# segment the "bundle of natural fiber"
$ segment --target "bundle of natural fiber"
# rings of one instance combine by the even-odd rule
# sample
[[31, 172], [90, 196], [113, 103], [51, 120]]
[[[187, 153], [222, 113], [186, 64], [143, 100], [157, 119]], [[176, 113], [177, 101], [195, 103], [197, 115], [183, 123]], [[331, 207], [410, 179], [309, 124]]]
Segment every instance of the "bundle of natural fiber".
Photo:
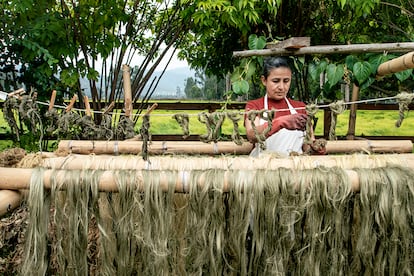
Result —
[[[28, 202], [30, 213], [29, 225], [26, 237], [26, 252], [22, 268], [22, 273], [35, 272], [41, 275], [47, 274], [136, 275], [178, 275], [189, 274], [234, 275], [280, 274], [299, 275], [382, 275], [409, 274], [414, 268], [413, 244], [414, 240], [414, 174], [411, 169], [396, 166], [357, 170], [360, 181], [360, 193], [353, 193], [345, 169], [321, 167], [301, 170], [300, 175], [291, 169], [284, 168], [257, 171], [213, 169], [193, 170], [187, 174], [172, 170], [117, 170], [116, 174], [118, 193], [98, 192], [98, 181], [104, 170], [67, 170], [64, 178], [55, 176], [51, 191], [44, 190], [42, 168], [33, 174]], [[189, 193], [177, 194], [175, 189], [177, 177], [186, 178]]]

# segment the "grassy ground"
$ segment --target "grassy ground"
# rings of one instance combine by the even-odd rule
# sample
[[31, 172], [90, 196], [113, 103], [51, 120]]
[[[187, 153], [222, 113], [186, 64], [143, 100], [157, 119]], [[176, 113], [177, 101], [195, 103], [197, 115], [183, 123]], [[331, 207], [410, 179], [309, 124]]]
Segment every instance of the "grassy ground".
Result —
[[[395, 123], [399, 117], [398, 111], [367, 111], [363, 110], [357, 112], [357, 118], [355, 134], [359, 136], [363, 135], [368, 136], [414, 136], [414, 115], [409, 113], [403, 122], [400, 128], [395, 127]], [[171, 111], [155, 110], [152, 114], [150, 121], [151, 122], [150, 131], [153, 134], [160, 134], [183, 135], [182, 129], [172, 116], [182, 111]], [[205, 124], [198, 121], [198, 115], [201, 111], [183, 111], [189, 115], [190, 119], [189, 130], [191, 134], [203, 134], [207, 133]], [[336, 133], [337, 136], [345, 136], [348, 130], [349, 114], [349, 110], [338, 116], [337, 120]], [[323, 111], [317, 113], [318, 120], [315, 133], [317, 135], [323, 135]], [[227, 117], [223, 123], [222, 134], [231, 134], [233, 130], [233, 124]], [[4, 119], [0, 110], [0, 133], [9, 133], [10, 129]], [[8, 148], [13, 145], [13, 141], [9, 140], [0, 140], [0, 149]], [[245, 134], [245, 130], [243, 126], [243, 121], [239, 120], [239, 129], [241, 134]], [[143, 119], [139, 118], [136, 128], [137, 133], [141, 125]]]
[[[404, 120], [400, 128], [395, 128], [395, 123], [399, 116], [397, 111], [358, 111], [355, 134], [358, 136], [362, 135], [371, 136], [414, 136], [414, 115], [410, 114]], [[156, 134], [181, 134], [182, 130], [177, 123], [172, 117], [178, 111], [156, 111], [151, 118], [151, 133]], [[191, 113], [187, 112], [190, 116], [190, 134], [201, 134], [206, 133], [206, 129], [205, 125], [199, 122], [197, 118], [198, 110]], [[349, 111], [347, 111], [342, 114], [338, 115], [336, 131], [337, 136], [342, 136], [347, 135], [349, 118]], [[323, 135], [323, 111], [317, 113], [318, 120], [315, 133], [317, 135]], [[233, 124], [229, 119], [226, 119], [223, 126], [223, 134], [232, 134]], [[239, 128], [242, 134], [245, 134], [245, 131], [242, 120], [239, 123]], [[139, 126], [141, 121], [140, 120], [138, 124]]]

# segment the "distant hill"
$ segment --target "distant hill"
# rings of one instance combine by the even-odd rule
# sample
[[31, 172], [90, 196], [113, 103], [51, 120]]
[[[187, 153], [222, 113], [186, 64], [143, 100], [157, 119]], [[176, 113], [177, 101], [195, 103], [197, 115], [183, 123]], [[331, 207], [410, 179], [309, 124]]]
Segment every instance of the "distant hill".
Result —
[[[152, 97], [153, 98], [181, 98], [185, 97], [184, 91], [185, 85], [185, 80], [190, 77], [194, 77], [195, 73], [188, 67], [180, 67], [178, 68], [170, 69], [165, 71], [165, 72], [159, 81], [158, 85]], [[81, 79], [81, 85], [85, 94], [89, 96], [91, 95], [89, 88], [89, 82], [85, 79]], [[158, 79], [162, 72], [160, 71], [155, 71], [145, 88], [144, 93], [148, 88], [152, 81], [155, 77]], [[181, 96], [177, 94], [177, 87], [179, 87], [181, 92]]]
[[[184, 97], [185, 80], [190, 77], [194, 77], [195, 72], [188, 67], [179, 67], [181, 68], [176, 68], [165, 71], [165, 72], [159, 81], [158, 85], [153, 95], [153, 98], [163, 98], [165, 97], [170, 98], [180, 98]], [[162, 72], [160, 71], [156, 71], [151, 78], [150, 83], [156, 76], [158, 78]], [[179, 87], [181, 92], [181, 96], [177, 94], [177, 87]]]

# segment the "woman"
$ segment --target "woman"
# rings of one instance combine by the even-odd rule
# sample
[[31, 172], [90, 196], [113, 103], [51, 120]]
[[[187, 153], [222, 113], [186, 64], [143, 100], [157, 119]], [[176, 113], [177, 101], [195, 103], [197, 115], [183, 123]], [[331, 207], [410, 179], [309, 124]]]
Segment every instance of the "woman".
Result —
[[[282, 57], [271, 57], [264, 60], [263, 74], [261, 80], [266, 89], [266, 94], [265, 96], [255, 100], [248, 101], [245, 108], [246, 114], [252, 110], [275, 110], [274, 117], [272, 121], [272, 128], [266, 135], [266, 150], [274, 152], [286, 156], [292, 153], [303, 153], [303, 142], [305, 135], [307, 116], [304, 103], [287, 98], [291, 83], [292, 77], [292, 71], [286, 58]], [[245, 127], [248, 140], [253, 143], [258, 143], [252, 124], [248, 116], [245, 116]], [[267, 119], [256, 116], [254, 120], [254, 124], [257, 132], [262, 134], [268, 127]], [[260, 148], [257, 144], [251, 153], [251, 156], [258, 156], [260, 152]], [[264, 117], [268, 114], [264, 113]]]

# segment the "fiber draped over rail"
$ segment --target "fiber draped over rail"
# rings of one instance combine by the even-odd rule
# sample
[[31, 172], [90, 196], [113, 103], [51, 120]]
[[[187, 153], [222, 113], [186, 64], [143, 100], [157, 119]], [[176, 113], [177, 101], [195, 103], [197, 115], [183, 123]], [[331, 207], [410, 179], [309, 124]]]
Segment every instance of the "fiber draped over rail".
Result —
[[276, 155], [268, 154], [264, 155], [259, 158], [254, 158], [247, 156], [237, 156], [225, 155], [213, 157], [179, 155], [153, 156], [147, 161], [143, 160], [140, 156], [126, 155], [115, 156], [111, 155], [84, 155], [72, 154], [65, 157], [50, 156], [43, 159], [36, 155], [29, 155], [21, 162], [31, 164], [34, 162], [38, 166], [50, 169], [71, 169], [79, 170], [86, 169], [119, 170], [127, 169], [134, 170], [195, 170], [211, 169], [236, 170], [272, 170], [280, 168], [301, 169], [312, 169], [320, 166], [325, 167], [339, 167], [343, 169], [384, 167], [390, 165], [399, 165], [408, 167], [414, 169], [414, 154], [380, 154], [376, 155], [362, 154], [336, 155], [310, 156], [291, 156], [282, 158]]
[[[261, 170], [256, 172], [240, 170], [233, 174], [226, 170], [215, 169], [193, 170], [185, 177], [188, 181], [188, 194], [176, 193], [178, 171], [141, 170], [137, 175], [135, 170], [118, 170], [115, 177], [118, 193], [99, 193], [99, 183], [106, 172], [101, 170], [60, 170], [52, 171], [39, 168], [31, 170], [29, 203], [30, 219], [26, 239], [26, 252], [22, 267], [23, 275], [35, 271], [40, 275], [47, 273], [62, 275], [78, 274], [89, 275], [184, 275], [189, 274], [230, 275], [286, 274], [295, 275], [385, 275], [408, 274], [414, 270], [413, 242], [414, 238], [414, 174], [412, 169], [399, 166], [388, 166], [375, 168], [354, 170], [359, 179], [360, 193], [353, 193], [347, 171], [337, 167], [321, 167], [298, 172], [291, 169]], [[49, 182], [46, 186], [44, 174], [49, 171]]]
[[[155, 175], [159, 180], [158, 183], [161, 191], [167, 192], [171, 181], [175, 184], [173, 191], [180, 193], [188, 193], [191, 189], [191, 185], [204, 186], [211, 171], [219, 171], [223, 172], [223, 177], [218, 181], [222, 182], [223, 192], [228, 192], [231, 186], [235, 185], [235, 181], [241, 177], [249, 179], [251, 184], [255, 184], [253, 180], [258, 174], [258, 178], [265, 171], [270, 174], [272, 173], [277, 174], [279, 169], [273, 170], [228, 170], [214, 169], [194, 170], [73, 170], [69, 171], [65, 170], [44, 170], [40, 176], [37, 169], [6, 168], [0, 168], [0, 173], [3, 177], [0, 181], [0, 187], [3, 189], [17, 190], [28, 189], [30, 181], [34, 177], [42, 177], [44, 188], [51, 189], [55, 180], [64, 183], [68, 174], [75, 175], [80, 180], [76, 183], [81, 183], [83, 178], [88, 178], [90, 174], [99, 174], [97, 181], [97, 187], [99, 191], [108, 192], [118, 192], [119, 188], [119, 176], [128, 171], [129, 178], [125, 180], [125, 185], [127, 185], [132, 189], [137, 189], [142, 192], [146, 180]], [[354, 170], [344, 170], [344, 174], [346, 174], [349, 181], [346, 185], [356, 192], [360, 190], [358, 176]], [[292, 185], [296, 185], [301, 177], [309, 171], [307, 169], [299, 171], [290, 170], [292, 177], [291, 179]], [[325, 170], [321, 167], [314, 170]], [[62, 188], [68, 188], [65, 184]]]

